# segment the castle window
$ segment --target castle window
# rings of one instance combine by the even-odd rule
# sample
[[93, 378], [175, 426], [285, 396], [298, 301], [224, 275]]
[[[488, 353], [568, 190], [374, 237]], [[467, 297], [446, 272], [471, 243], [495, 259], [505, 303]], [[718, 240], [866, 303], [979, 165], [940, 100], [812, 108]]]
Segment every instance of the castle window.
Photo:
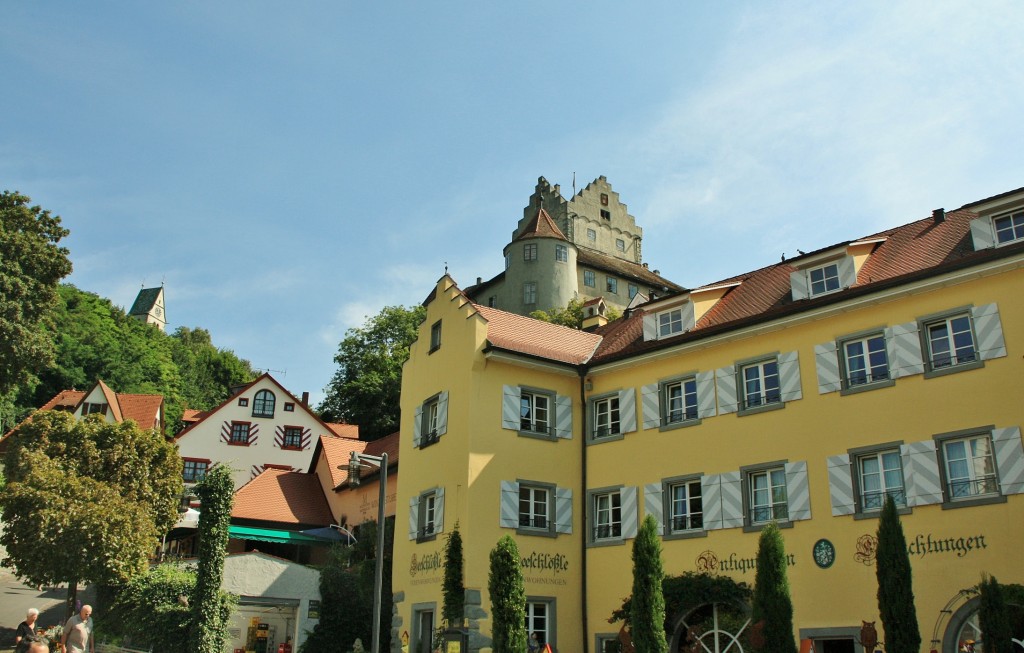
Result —
[[626, 248], [625, 247], [625, 241], [622, 239], [616, 239], [616, 249], [621, 252], [624, 252]]
[[610, 220], [611, 216], [610, 211], [603, 209], [600, 212], [601, 217], [606, 220]]
[[596, 286], [596, 276], [594, 271], [590, 270], [584, 270], [584, 285], [592, 288]]
[[536, 282], [527, 282], [523, 284], [523, 300], [524, 304], [536, 304], [537, 285]]
[[609, 202], [609, 197], [607, 193], [601, 193], [600, 196], [600, 201], [602, 206], [608, 206]]
[[524, 258], [525, 261], [532, 261], [537, 260], [537, 243], [528, 243], [523, 246]]
[[606, 277], [606, 291], [613, 294], [617, 294], [617, 279], [613, 277]]
[[638, 293], [638, 286], [635, 284], [628, 284], [628, 295], [630, 299], [634, 298]]
[[568, 262], [567, 248], [565, 245], [555, 245], [555, 260], [559, 262]]
[[587, 231], [587, 237], [589, 241], [596, 241], [596, 232], [594, 229], [588, 228]]

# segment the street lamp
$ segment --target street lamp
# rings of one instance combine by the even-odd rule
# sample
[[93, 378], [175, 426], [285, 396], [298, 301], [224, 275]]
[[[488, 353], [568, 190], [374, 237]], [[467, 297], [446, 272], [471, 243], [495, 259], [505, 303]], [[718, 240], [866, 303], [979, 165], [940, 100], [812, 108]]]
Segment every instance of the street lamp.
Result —
[[[349, 487], [358, 487], [360, 483], [360, 470], [365, 466], [371, 466], [379, 468], [379, 490], [375, 576], [373, 614], [372, 653], [380, 653], [380, 628], [382, 605], [382, 584], [385, 530], [385, 503], [388, 457], [386, 452], [378, 456], [363, 454], [352, 451], [347, 467]], [[338, 468], [345, 469], [345, 465]]]

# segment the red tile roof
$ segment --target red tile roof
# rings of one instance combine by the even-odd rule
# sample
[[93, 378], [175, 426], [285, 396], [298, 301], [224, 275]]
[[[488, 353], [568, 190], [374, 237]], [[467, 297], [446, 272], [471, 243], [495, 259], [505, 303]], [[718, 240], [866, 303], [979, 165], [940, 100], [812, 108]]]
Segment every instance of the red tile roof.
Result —
[[41, 410], [51, 410], [56, 408], [73, 409], [77, 406], [85, 396], [86, 392], [75, 390], [63, 390], [54, 397], [38, 409]]
[[334, 434], [340, 437], [353, 438], [359, 438], [359, 426], [345, 423], [325, 423]]
[[563, 240], [567, 240], [563, 232], [559, 229], [550, 216], [542, 207], [535, 216], [526, 226], [516, 240], [521, 240], [530, 238], [545, 237], [555, 238]]
[[356, 439], [334, 437], [321, 435], [318, 441], [310, 471], [314, 473], [320, 454], [324, 456], [331, 475], [332, 488], [337, 488], [347, 482], [347, 466], [352, 450], [362, 454], [368, 443]]
[[612, 273], [623, 278], [631, 279], [652, 287], [657, 290], [666, 288], [670, 291], [680, 291], [684, 288], [672, 282], [657, 274], [644, 265], [616, 257], [607, 255], [582, 246], [578, 247], [577, 266], [589, 267]]
[[579, 364], [588, 361], [602, 340], [598, 335], [554, 324], [480, 305], [472, 305], [487, 322], [487, 339], [494, 347], [566, 363]]
[[231, 518], [313, 527], [333, 524], [333, 517], [317, 477], [311, 474], [268, 468], [236, 492]]
[[133, 419], [143, 429], [152, 428], [158, 425], [158, 414], [163, 404], [163, 397], [159, 395], [127, 394], [118, 394], [117, 397], [121, 412], [124, 419]]

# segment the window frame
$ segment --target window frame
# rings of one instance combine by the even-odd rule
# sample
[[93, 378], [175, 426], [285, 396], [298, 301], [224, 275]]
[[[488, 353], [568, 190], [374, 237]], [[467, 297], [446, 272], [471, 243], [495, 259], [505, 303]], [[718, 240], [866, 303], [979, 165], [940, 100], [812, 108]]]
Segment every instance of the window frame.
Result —
[[[521, 535], [531, 535], [556, 537], [555, 524], [555, 500], [556, 484], [526, 480], [517, 480], [519, 495], [517, 499], [517, 521], [516, 534]], [[546, 512], [544, 526], [539, 526], [523, 523], [523, 491], [532, 492], [544, 492], [546, 496], [544, 502]], [[535, 499], [531, 501], [531, 505], [537, 504]], [[536, 520], [536, 515], [531, 514]]]
[[[283, 427], [282, 436], [282, 443], [281, 448], [285, 450], [302, 450], [302, 435], [304, 430], [302, 427], [287, 425]], [[296, 444], [290, 444], [288, 443], [290, 435], [296, 438]], [[291, 435], [289, 431], [292, 431]]]
[[[441, 393], [439, 393], [424, 401], [422, 405], [420, 437], [419, 449], [425, 448], [439, 442], [440, 436], [438, 427], [440, 412], [440, 405]], [[432, 422], [434, 428], [429, 428]]]
[[[232, 446], [250, 446], [251, 442], [251, 430], [252, 422], [235, 420], [230, 421], [231, 427], [231, 431], [229, 435], [228, 444]], [[243, 441], [236, 439], [236, 431], [241, 432], [243, 426], [244, 428], [245, 440]]]
[[615, 277], [606, 275], [606, 292], [613, 294], [618, 294], [617, 287], [618, 289], [618, 279]]
[[86, 416], [94, 414], [98, 414], [106, 416], [109, 409], [109, 404], [105, 403], [91, 402], [85, 402], [83, 410], [83, 416]]
[[[985, 365], [978, 348], [978, 343], [971, 306], [964, 306], [917, 318], [924, 370], [925, 379], [981, 368]], [[955, 335], [952, 331], [952, 321], [959, 318], [966, 318], [968, 326], [967, 332], [971, 339], [972, 359], [961, 362], [956, 362], [936, 367], [930, 329], [940, 324], [945, 324], [948, 331], [946, 337], [949, 348], [949, 355], [956, 356]]]
[[583, 281], [585, 287], [596, 288], [596, 274], [594, 270], [583, 269]]
[[[519, 386], [520, 393], [519, 408], [519, 434], [546, 439], [556, 439], [556, 418], [557, 396], [554, 391], [547, 390], [525, 386]], [[530, 424], [529, 428], [524, 428], [524, 422], [527, 418], [523, 417], [524, 401], [528, 396], [531, 402], [531, 415], [535, 416], [538, 411], [535, 401], [539, 398], [543, 398], [547, 403], [545, 410], [547, 414], [546, 422], [548, 426], [543, 430], [536, 429], [537, 421], [534, 417], [529, 419]]]
[[[592, 426], [589, 430], [588, 437], [589, 442], [606, 442], [623, 438], [620, 393], [614, 392], [593, 397], [589, 399], [588, 404], [590, 412]], [[606, 411], [608, 415], [608, 432], [599, 435], [598, 417], [601, 406], [607, 402], [608, 407]], [[610, 426], [614, 423], [618, 427], [613, 431]], [[613, 421], [611, 417], [614, 412], [618, 418]]]
[[544, 630], [545, 637], [542, 641], [539, 637], [537, 653], [541, 653], [547, 644], [551, 645], [552, 650], [557, 650], [557, 621], [556, 617], [557, 609], [557, 598], [549, 596], [543, 596], [527, 595], [524, 613], [524, 624], [526, 631], [527, 642], [528, 648], [530, 634], [537, 631], [531, 627], [531, 606], [544, 606], [545, 610], [544, 619], [546, 623]]
[[538, 260], [538, 247], [537, 243], [524, 243], [523, 248], [523, 260], [529, 262]]
[[238, 400], [238, 406], [241, 407], [248, 407], [249, 403], [249, 399], [245, 397], [240, 397]]
[[627, 292], [629, 299], [633, 299], [639, 292], [639, 287], [637, 284], [629, 283], [627, 286]]
[[[846, 335], [836, 340], [837, 361], [839, 365], [840, 381], [841, 386], [840, 391], [841, 395], [851, 394], [878, 389], [895, 385], [889, 353], [889, 343], [884, 329], [878, 328], [858, 332]], [[867, 343], [879, 337], [882, 342], [882, 352], [885, 356], [886, 378], [875, 380], [868, 380], [862, 383], [852, 384], [849, 360], [847, 353], [847, 345], [860, 342]], [[864, 354], [867, 371], [875, 367], [870, 364], [870, 349]]]
[[[697, 425], [701, 422], [699, 410], [699, 403], [697, 395], [697, 385], [696, 372], [664, 380], [659, 382], [659, 402], [660, 430], [663, 431]], [[677, 385], [680, 389], [681, 410], [681, 418], [676, 420], [670, 420], [671, 414], [671, 403], [670, 390]], [[692, 395], [692, 415], [686, 399]], [[693, 384], [692, 393], [688, 392], [686, 387], [691, 383]]]
[[537, 282], [535, 281], [523, 282], [523, 301], [524, 305], [536, 305], [537, 301]]
[[[872, 457], [880, 456], [889, 453], [895, 453], [899, 462], [899, 468], [904, 498], [902, 505], [897, 504], [897, 512], [901, 515], [912, 514], [912, 509], [907, 502], [907, 474], [904, 463], [903, 448], [903, 441], [893, 441], [865, 447], [852, 448], [847, 451], [850, 459], [850, 476], [854, 500], [854, 510], [853, 515], [855, 520], [879, 518], [883, 506], [866, 508], [864, 497], [865, 492], [862, 475], [862, 461]], [[883, 494], [890, 494], [886, 489]]]
[[[991, 217], [991, 223], [993, 239], [996, 247], [1008, 245], [1024, 239], [1024, 208], [1019, 207]], [[1005, 241], [1000, 240], [1000, 230], [998, 222], [1002, 220], [1009, 220], [1009, 230], [1015, 236]], [[1022, 232], [1019, 236], [1015, 235], [1018, 229]]]
[[555, 262], [568, 262], [568, 250], [566, 245], [556, 244], [555, 247]]
[[431, 354], [439, 349], [441, 345], [442, 331], [442, 320], [439, 319], [431, 325], [430, 346], [427, 354]]
[[[667, 540], [682, 539], [688, 539], [698, 537], [704, 537], [708, 534], [703, 522], [704, 511], [703, 500], [703, 475], [698, 473], [666, 479], [662, 480], [662, 495], [664, 522], [663, 539]], [[700, 491], [700, 526], [678, 529], [674, 527], [676, 519], [674, 489], [683, 486], [689, 488], [695, 485]], [[688, 520], [692, 519], [693, 511], [689, 509], [693, 498], [688, 488], [687, 501], [687, 514], [683, 517]]]
[[[781, 367], [778, 353], [736, 362], [736, 383], [738, 407], [736, 412], [740, 416], [784, 408], [786, 402], [782, 398], [782, 390]], [[757, 404], [751, 404], [747, 390], [746, 375], [746, 370], [756, 368], [762, 371], [757, 378], [762, 389], [759, 393], [766, 397]], [[764, 389], [765, 379], [772, 375], [764, 374], [764, 366], [770, 364], [775, 366], [774, 376], [776, 380], [776, 385], [774, 392], [778, 394], [776, 400], [768, 400], [769, 391]]]
[[[264, 388], [255, 393], [252, 404], [252, 411], [251, 416], [254, 418], [273, 418], [276, 410], [276, 396], [271, 390]], [[269, 401], [266, 397], [269, 396]]]
[[[952, 509], [997, 503], [1003, 503], [1007, 501], [1006, 495], [1002, 494], [998, 462], [996, 458], [992, 433], [994, 426], [989, 426], [960, 430], [933, 436], [936, 446], [936, 456], [941, 485], [943, 501], [943, 509]], [[964, 497], [953, 497], [950, 488], [952, 482], [949, 477], [949, 460], [946, 446], [951, 443], [967, 441], [984, 437], [988, 441], [990, 451], [989, 458], [994, 472], [990, 475], [995, 488], [994, 492], [979, 493]], [[971, 478], [966, 482], [977, 483], [977, 479]]]
[[294, 412], [294, 408], [295, 404], [292, 402], [285, 402], [283, 405], [283, 411], [286, 412]]
[[[210, 470], [211, 460], [207, 459], [192, 458], [188, 457], [182, 457], [183, 462], [182, 477], [184, 483], [196, 483], [201, 481]], [[193, 470], [191, 475], [185, 473], [190, 462], [193, 466]], [[202, 475], [197, 477], [197, 473], [199, 470], [200, 463], [202, 466]]]
[[597, 238], [597, 234], [596, 230], [592, 228], [587, 228], [587, 237], [589, 241], [596, 242]]
[[[839, 260], [824, 263], [807, 269], [806, 272], [808, 293], [808, 297], [818, 297], [843, 290], [839, 270]], [[816, 281], [812, 278], [816, 272], [822, 272], [822, 280]], [[819, 283], [823, 285], [823, 289], [819, 291], [815, 291], [815, 283]], [[835, 287], [829, 288], [830, 282], [834, 282]]]
[[[418, 500], [418, 506], [416, 540], [417, 543], [426, 542], [436, 540], [437, 534], [441, 531], [436, 526], [438, 491], [437, 487], [420, 493]], [[429, 532], [427, 526], [427, 510], [428, 506], [430, 511]]]
[[[592, 545], [613, 545], [622, 544], [625, 540], [622, 533], [623, 510], [622, 501], [622, 486], [599, 488], [588, 491], [587, 504], [590, 527], [588, 533], [588, 542]], [[600, 524], [598, 520], [599, 514], [598, 501], [603, 498], [607, 498], [609, 502], [607, 508], [601, 510], [609, 514], [608, 524]], [[598, 536], [600, 528], [607, 528], [609, 534], [604, 536]], [[612, 518], [617, 510], [618, 516], [617, 522]]]
[[[685, 329], [683, 322], [683, 311], [681, 306], [677, 306], [657, 313], [655, 315], [657, 334], [658, 339], [666, 338], [683, 333]], [[667, 326], [668, 328], [667, 332], [662, 329]], [[674, 328], [678, 321], [678, 329]], [[667, 321], [662, 319], [667, 317]]]
[[[787, 460], [780, 460], [748, 466], [740, 467], [741, 480], [744, 532], [758, 532], [774, 520], [779, 528], [788, 528], [793, 526], [793, 522], [789, 517], [789, 498], [788, 479], [786, 473]], [[769, 506], [772, 512], [771, 518], [757, 521], [753, 519], [753, 511], [758, 508], [753, 502], [755, 488], [752, 482], [753, 477], [767, 475], [769, 482], [768, 488], [770, 501]], [[774, 471], [782, 474], [782, 488], [786, 491], [785, 504], [786, 517], [782, 520], [775, 516], [775, 508], [776, 504], [771, 496], [771, 489], [778, 486], [771, 484], [771, 475]]]
[[616, 250], [624, 253], [626, 250], [626, 244], [624, 239], [617, 238], [615, 242]]

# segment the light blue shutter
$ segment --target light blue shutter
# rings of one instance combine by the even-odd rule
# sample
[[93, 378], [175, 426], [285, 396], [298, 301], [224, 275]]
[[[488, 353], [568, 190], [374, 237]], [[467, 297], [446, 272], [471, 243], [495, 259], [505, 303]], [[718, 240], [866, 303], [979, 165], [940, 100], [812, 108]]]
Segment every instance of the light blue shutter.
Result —
[[661, 416], [659, 410], [660, 387], [658, 383], [642, 386], [641, 393], [642, 402], [643, 424], [643, 429], [658, 428], [661, 424]]
[[555, 532], [561, 534], [572, 534], [572, 490], [568, 488], [563, 488], [559, 487], [555, 489]]
[[1004, 495], [1024, 493], [1024, 449], [1022, 445], [1020, 429], [1016, 427], [994, 429], [992, 433], [993, 446], [1001, 490]]
[[644, 341], [652, 341], [657, 339], [658, 330], [657, 329], [657, 316], [651, 312], [643, 316], [643, 337]]
[[518, 386], [503, 385], [502, 408], [502, 428], [519, 431], [521, 422], [520, 417], [520, 409], [521, 391]]
[[785, 464], [785, 471], [787, 482], [787, 504], [789, 519], [791, 521], [806, 520], [811, 518], [809, 483], [806, 460]]
[[837, 346], [834, 341], [815, 345], [815, 356], [819, 395], [838, 391], [842, 388], [838, 359]]
[[796, 270], [790, 274], [792, 293], [793, 300], [800, 300], [805, 299], [809, 296], [808, 283], [806, 272], [802, 270]]
[[849, 515], [855, 513], [855, 504], [850, 464], [850, 454], [827, 456], [828, 474], [832, 512], [833, 516]]
[[997, 304], [992, 303], [986, 305], [975, 307], [972, 310], [979, 357], [983, 360], [987, 360], [1000, 357], [1004, 357], [1007, 355]]
[[650, 515], [654, 517], [658, 523], [658, 535], [664, 535], [664, 529], [663, 487], [660, 483], [644, 485], [644, 494], [645, 516]]
[[438, 401], [437, 434], [439, 437], [447, 432], [447, 421], [448, 399], [449, 395], [447, 391], [445, 391], [440, 394]]
[[939, 503], [943, 502], [943, 495], [936, 450], [936, 445], [934, 441], [920, 441], [901, 445], [901, 452], [906, 488], [907, 506], [912, 507]]
[[572, 398], [568, 396], [556, 395], [556, 403], [555, 420], [556, 418], [555, 433], [556, 437], [564, 439], [571, 439], [573, 426], [572, 413]]
[[854, 260], [852, 256], [845, 256], [837, 262], [838, 281], [842, 290], [856, 284], [857, 280], [855, 265]]
[[714, 384], [714, 371], [707, 371], [705, 372], [698, 372], [696, 376], [698, 411], [698, 417], [702, 419], [707, 417], [711, 417], [716, 415]]
[[408, 538], [414, 541], [417, 537], [419, 506], [419, 497], [417, 496], [410, 499], [409, 528]]
[[635, 538], [638, 530], [638, 518], [637, 489], [634, 485], [628, 487], [624, 487], [620, 490], [621, 504], [621, 513], [622, 519], [621, 530], [623, 538]]
[[802, 393], [800, 375], [798, 351], [792, 351], [780, 354], [778, 358], [778, 362], [780, 381], [781, 398], [783, 402], [798, 400], [802, 398]]
[[620, 433], [625, 434], [637, 430], [636, 407], [635, 402], [635, 390], [631, 388], [619, 391], [620, 427]]
[[738, 408], [736, 382], [736, 373], [735, 366], [730, 365], [716, 370], [715, 375], [718, 403], [718, 413], [721, 414], [736, 412]]
[[445, 491], [443, 487], [438, 487], [435, 492], [435, 500], [434, 525], [433, 533], [441, 533], [444, 529], [444, 501]]
[[416, 406], [414, 414], [413, 435], [413, 443], [415, 448], [419, 448], [421, 441], [422, 419], [423, 405], [421, 404]]
[[519, 524], [518, 506], [519, 498], [519, 484], [514, 481], [505, 481], [503, 479], [500, 483], [500, 500], [499, 523], [500, 527], [505, 528], [517, 528]]
[[681, 307], [682, 317], [682, 326], [684, 331], [688, 331], [693, 329], [695, 325], [695, 309], [692, 301], [688, 301]]
[[742, 478], [741, 472], [735, 472], [721, 473], [722, 528], [735, 528], [744, 526]]
[[970, 229], [975, 251], [978, 251], [995, 247], [995, 237], [991, 219], [987, 218], [978, 218], [970, 221]]
[[721, 479], [720, 475], [706, 475], [701, 478], [702, 512], [703, 510], [703, 528], [706, 530], [715, 530], [723, 528], [722, 521], [721, 486]]
[[905, 324], [893, 326], [885, 330], [890, 366], [890, 376], [894, 379], [906, 376], [924, 373], [924, 368], [919, 331], [917, 322], [910, 322]]

